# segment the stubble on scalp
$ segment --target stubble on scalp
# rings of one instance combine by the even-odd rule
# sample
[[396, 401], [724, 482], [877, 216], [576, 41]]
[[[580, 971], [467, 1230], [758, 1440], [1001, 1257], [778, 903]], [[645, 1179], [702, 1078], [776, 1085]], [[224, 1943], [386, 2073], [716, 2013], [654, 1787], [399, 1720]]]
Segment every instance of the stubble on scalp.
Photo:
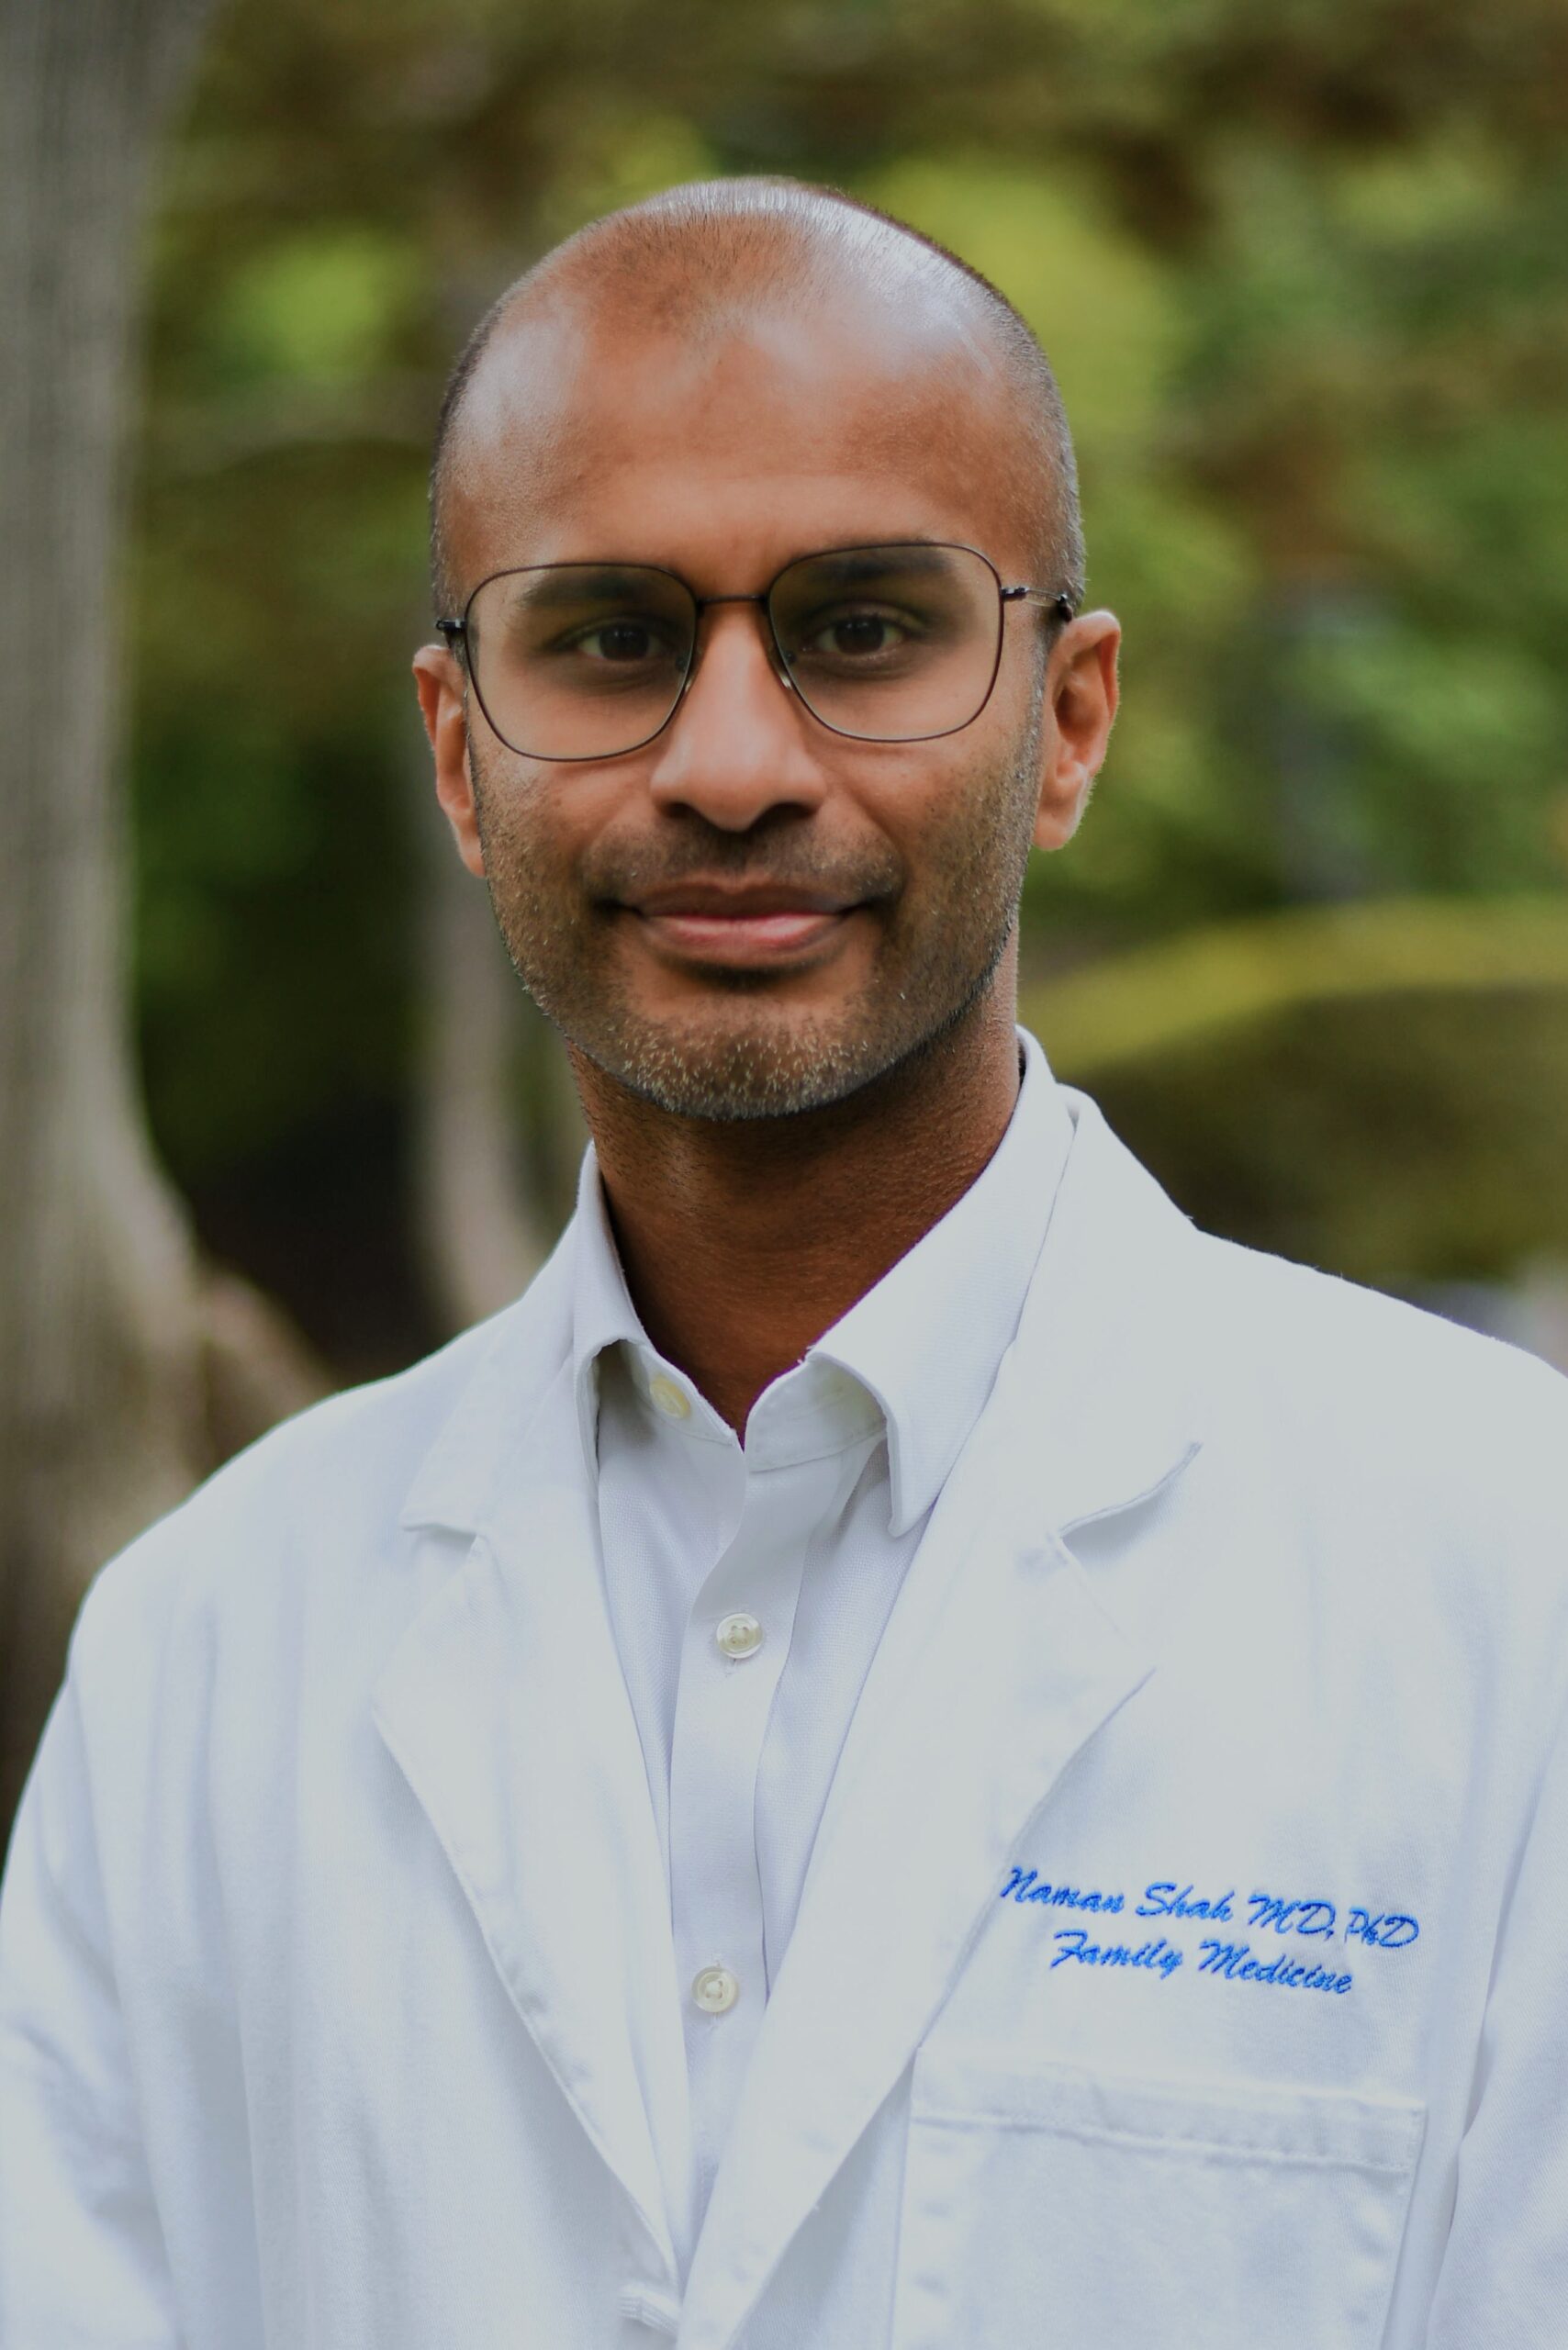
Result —
[[[676, 187], [588, 224], [524, 273], [479, 321], [451, 373], [438, 423], [430, 479], [432, 586], [438, 616], [456, 612], [467, 580], [458, 553], [478, 487], [468, 476], [473, 409], [486, 408], [487, 359], [499, 347], [512, 364], [607, 305], [625, 323], [679, 337], [690, 349], [713, 348], [754, 316], [756, 303], [799, 313], [844, 295], [892, 317], [942, 316], [981, 374], [991, 377], [1010, 407], [1014, 434], [1011, 480], [1025, 537], [1036, 552], [1036, 583], [1081, 601], [1084, 552], [1072, 441], [1054, 372], [1033, 330], [998, 288], [958, 256], [919, 232], [838, 190], [780, 179], [741, 177]], [[547, 416], [535, 420], [532, 461], [542, 464], [555, 425]]]

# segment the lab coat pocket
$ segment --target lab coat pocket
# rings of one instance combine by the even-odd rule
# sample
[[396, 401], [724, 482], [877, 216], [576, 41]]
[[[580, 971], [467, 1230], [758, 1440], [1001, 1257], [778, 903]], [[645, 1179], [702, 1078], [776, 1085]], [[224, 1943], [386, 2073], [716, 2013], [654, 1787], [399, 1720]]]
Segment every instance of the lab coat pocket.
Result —
[[1374, 2350], [1380, 2342], [1424, 2122], [1424, 2108], [1408, 2100], [1234, 2082], [1156, 2082], [1021, 2057], [992, 2042], [929, 2047], [915, 2063], [891, 2350], [955, 2350], [955, 2344], [1038, 2350], [1098, 2341], [1149, 2350], [1248, 2350], [1280, 2329], [1311, 2350]]

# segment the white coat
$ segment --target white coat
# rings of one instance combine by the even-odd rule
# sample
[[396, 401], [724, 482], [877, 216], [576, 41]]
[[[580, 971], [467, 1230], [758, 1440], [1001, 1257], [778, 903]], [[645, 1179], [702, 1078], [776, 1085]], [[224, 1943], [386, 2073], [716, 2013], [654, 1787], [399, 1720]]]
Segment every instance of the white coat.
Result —
[[256, 1446], [101, 1574], [80, 1617], [69, 1674], [26, 1795], [0, 1913], [0, 2339], [5, 2350], [1019, 2350], [1103, 2343], [1154, 2350], [1546, 2350], [1568, 2339], [1568, 1779], [1559, 1727], [1568, 1685], [1568, 1386], [1538, 1364], [1383, 1299], [1197, 1235], [1075, 1095], [1076, 1139], [1017, 1340], [908, 1575], [857, 1714], [702, 2232], [685, 2274], [670, 2230], [687, 2092], [666, 1896], [642, 1760], [603, 1606], [570, 1390], [562, 1256], [516, 1306], [406, 1375], [328, 1402]]

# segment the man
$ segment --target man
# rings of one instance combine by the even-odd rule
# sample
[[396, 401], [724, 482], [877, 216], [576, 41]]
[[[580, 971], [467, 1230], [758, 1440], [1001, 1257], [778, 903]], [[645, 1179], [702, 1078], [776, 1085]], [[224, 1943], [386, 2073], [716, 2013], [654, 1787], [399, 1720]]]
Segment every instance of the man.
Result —
[[407, 1375], [309, 1412], [234, 1463], [98, 1579], [21, 1812], [0, 1921], [6, 2139], [0, 2333], [8, 2350], [432, 2350], [453, 2344], [843, 2350], [1088, 2342], [1237, 2350], [1279, 2333], [1315, 2350], [1556, 2344], [1568, 2322], [1568, 2033], [1564, 1387], [1540, 1366], [1373, 1296], [1196, 1235], [1014, 1024], [1017, 901], [1028, 850], [1068, 841], [1103, 756], [1115, 705], [1115, 621], [1084, 612], [1070, 448], [1047, 367], [1007, 306], [950, 257], [840, 197], [776, 183], [678, 190], [569, 241], [492, 312], [454, 378], [433, 478], [441, 638], [415, 661], [442, 804], [526, 984], [566, 1037], [592, 1134], [574, 1226], [524, 1300]]

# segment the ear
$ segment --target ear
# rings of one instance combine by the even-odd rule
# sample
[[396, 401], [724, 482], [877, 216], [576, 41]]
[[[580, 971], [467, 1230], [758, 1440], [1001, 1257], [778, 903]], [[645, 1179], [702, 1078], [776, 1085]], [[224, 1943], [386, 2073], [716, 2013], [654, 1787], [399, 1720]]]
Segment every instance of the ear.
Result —
[[456, 656], [442, 643], [423, 645], [413, 658], [412, 666], [422, 718], [433, 752], [436, 796], [452, 829], [459, 855], [467, 869], [478, 878], [484, 875], [484, 862], [467, 756], [468, 739], [462, 670]]
[[1121, 637], [1120, 624], [1109, 611], [1094, 611], [1075, 619], [1063, 629], [1050, 653], [1046, 687], [1047, 722], [1042, 731], [1044, 760], [1034, 835], [1035, 845], [1045, 851], [1060, 848], [1072, 837], [1088, 801], [1092, 784], [1104, 758], [1118, 702], [1117, 662]]

